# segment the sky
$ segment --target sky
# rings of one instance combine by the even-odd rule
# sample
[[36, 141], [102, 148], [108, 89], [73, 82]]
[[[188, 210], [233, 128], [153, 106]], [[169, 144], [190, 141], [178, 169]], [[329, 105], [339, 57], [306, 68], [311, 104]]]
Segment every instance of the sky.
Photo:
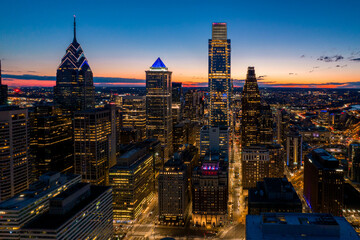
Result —
[[0, 58], [2, 62], [3, 83], [12, 86], [55, 86], [56, 70], [65, 51], [73, 37], [73, 14], [77, 17], [77, 39], [84, 51], [94, 75], [95, 86], [144, 86], [145, 72], [159, 56], [173, 74], [173, 82], [183, 82], [184, 86], [207, 86], [208, 78], [208, 40], [211, 36], [211, 22], [227, 22], [228, 36], [231, 41], [231, 75], [236, 86], [241, 86], [246, 76], [247, 66], [254, 66], [261, 87], [282, 87], [355, 88], [360, 87], [360, 0], [289, 0], [215, 1], [211, 0], [153, 1], [112, 1], [102, 0], [72, 1], [0, 0], [3, 11], [0, 15]]

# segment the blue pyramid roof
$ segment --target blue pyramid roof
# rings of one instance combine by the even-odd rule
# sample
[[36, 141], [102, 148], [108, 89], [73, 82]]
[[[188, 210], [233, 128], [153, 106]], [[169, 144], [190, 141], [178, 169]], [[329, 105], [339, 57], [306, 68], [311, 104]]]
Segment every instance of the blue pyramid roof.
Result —
[[152, 68], [167, 68], [160, 58], [159, 56], [157, 59], [151, 67]]

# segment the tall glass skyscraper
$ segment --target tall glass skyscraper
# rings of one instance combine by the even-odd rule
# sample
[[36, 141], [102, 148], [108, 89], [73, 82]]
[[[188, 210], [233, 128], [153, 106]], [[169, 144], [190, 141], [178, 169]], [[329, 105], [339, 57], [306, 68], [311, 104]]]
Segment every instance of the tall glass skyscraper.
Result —
[[171, 73], [159, 57], [146, 73], [146, 114], [147, 138], [155, 138], [161, 141], [164, 152], [164, 159], [167, 160], [172, 152], [172, 140], [173, 136], [172, 131], [173, 130], [172, 123], [172, 99], [171, 95], [172, 92]]
[[227, 39], [227, 27], [226, 23], [212, 23], [212, 39], [209, 39], [209, 80], [210, 104], [210, 111], [209, 124], [212, 126], [230, 126], [230, 108], [231, 90], [232, 86], [230, 78], [231, 74], [230, 51], [231, 53], [230, 43], [230, 39]]
[[243, 90], [242, 97], [242, 111], [241, 134], [241, 141], [242, 147], [249, 146], [253, 144], [260, 144], [260, 119], [261, 103], [260, 94], [256, 77], [254, 67], [248, 67], [247, 77], [245, 83]]
[[74, 36], [73, 41], [66, 50], [66, 53], [62, 59], [60, 65], [57, 70], [56, 85], [54, 88], [54, 101], [64, 109], [71, 110], [71, 111], [84, 110], [94, 108], [95, 102], [94, 96], [93, 75], [87, 60], [81, 47], [76, 38], [76, 23], [74, 17]]

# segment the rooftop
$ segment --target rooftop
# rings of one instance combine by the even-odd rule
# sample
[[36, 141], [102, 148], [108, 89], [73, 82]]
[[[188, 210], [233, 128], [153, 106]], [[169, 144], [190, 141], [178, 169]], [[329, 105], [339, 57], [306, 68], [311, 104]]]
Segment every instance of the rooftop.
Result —
[[168, 69], [167, 68], [160, 58], [159, 56], [156, 61], [155, 61], [151, 67], [152, 68], [164, 68]]

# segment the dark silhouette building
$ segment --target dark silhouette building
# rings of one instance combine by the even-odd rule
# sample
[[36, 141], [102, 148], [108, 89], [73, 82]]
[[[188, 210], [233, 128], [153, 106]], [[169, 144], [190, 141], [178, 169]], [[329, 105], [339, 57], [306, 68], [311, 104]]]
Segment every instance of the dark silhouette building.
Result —
[[30, 153], [33, 165], [33, 172], [36, 179], [40, 176], [50, 171], [67, 172], [73, 172], [74, 159], [73, 156], [74, 151], [73, 146], [73, 132], [71, 114], [65, 112], [57, 106], [50, 104], [42, 104], [34, 107], [32, 111], [29, 113], [30, 117]]
[[353, 143], [349, 145], [349, 170], [348, 174], [350, 179], [355, 182], [360, 182], [360, 144], [358, 143]]
[[2, 83], [2, 79], [1, 70], [2, 72], [1, 63], [1, 59], [0, 62], [0, 105], [7, 105], [8, 91], [8, 87], [7, 85], [3, 85]]
[[76, 38], [76, 23], [74, 17], [74, 36], [73, 41], [66, 50], [66, 54], [63, 57], [57, 70], [56, 79], [56, 85], [54, 88], [54, 101], [64, 109], [72, 111], [84, 110], [94, 108], [95, 104], [93, 78], [93, 74], [82, 49]]
[[212, 39], [209, 39], [209, 70], [208, 75], [209, 79], [210, 107], [210, 111], [209, 124], [212, 126], [230, 126], [230, 105], [232, 86], [230, 78], [231, 76], [231, 60], [230, 56], [231, 50], [230, 43], [230, 39], [227, 39], [227, 23], [212, 23]]
[[344, 174], [343, 170], [339, 168], [339, 161], [326, 151], [323, 149], [319, 148], [314, 150], [306, 156], [304, 166], [304, 189], [303, 193], [308, 205], [314, 212], [325, 213], [329, 213], [337, 216], [341, 216], [342, 212], [344, 193], [343, 187], [344, 183]]
[[264, 178], [264, 181], [257, 182], [256, 187], [249, 189], [248, 202], [248, 214], [251, 215], [263, 213], [268, 212], [302, 212], [302, 204], [295, 190], [290, 182], [285, 178]]

